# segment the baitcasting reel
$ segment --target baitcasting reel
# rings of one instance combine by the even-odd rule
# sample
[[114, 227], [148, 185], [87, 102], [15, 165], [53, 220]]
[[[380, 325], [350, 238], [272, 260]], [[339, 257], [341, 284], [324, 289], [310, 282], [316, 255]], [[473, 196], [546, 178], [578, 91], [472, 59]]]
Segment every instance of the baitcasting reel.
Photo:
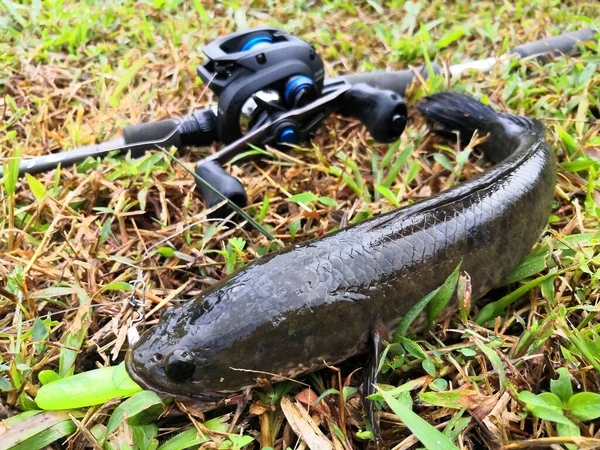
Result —
[[[234, 33], [213, 42], [205, 47], [204, 52], [209, 61], [197, 68], [198, 75], [218, 97], [218, 111], [217, 134], [220, 141], [228, 144], [241, 137], [243, 133], [264, 123], [278, 114], [303, 106], [317, 99], [321, 94], [324, 78], [324, 66], [313, 46], [302, 40], [274, 28], [265, 27]], [[299, 141], [295, 131], [290, 127], [279, 131], [280, 142], [295, 143]]]
[[[352, 86], [343, 81], [324, 83], [324, 67], [321, 59], [311, 44], [275, 28], [261, 27], [231, 34], [215, 41], [205, 47], [206, 63], [198, 67], [198, 75], [218, 97], [216, 128], [218, 140], [229, 145], [197, 164], [195, 173], [240, 207], [247, 204], [246, 193], [241, 183], [223, 170], [221, 164], [245, 150], [250, 143], [259, 146], [269, 145], [282, 148], [282, 144], [298, 144], [311, 138], [323, 119], [335, 112], [360, 119], [367, 127], [375, 139], [382, 142], [392, 142], [400, 136], [406, 123], [407, 110], [402, 98], [394, 92], [376, 89], [364, 84]], [[209, 208], [222, 201], [209, 187], [198, 186]], [[231, 211], [223, 206], [215, 215], [224, 216]]]

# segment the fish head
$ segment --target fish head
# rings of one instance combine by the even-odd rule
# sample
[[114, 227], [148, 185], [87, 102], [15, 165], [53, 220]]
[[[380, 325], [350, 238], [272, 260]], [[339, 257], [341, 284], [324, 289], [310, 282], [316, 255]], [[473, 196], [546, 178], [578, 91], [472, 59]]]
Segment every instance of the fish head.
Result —
[[190, 399], [211, 402], [222, 398], [236, 389], [229, 389], [222, 379], [222, 375], [230, 370], [231, 365], [222, 350], [218, 337], [211, 326], [194, 321], [194, 309], [189, 307], [182, 307], [165, 311], [156, 325], [147, 330], [129, 350], [126, 359], [126, 368], [132, 379], [143, 388], [154, 391], [162, 396], [182, 400]]

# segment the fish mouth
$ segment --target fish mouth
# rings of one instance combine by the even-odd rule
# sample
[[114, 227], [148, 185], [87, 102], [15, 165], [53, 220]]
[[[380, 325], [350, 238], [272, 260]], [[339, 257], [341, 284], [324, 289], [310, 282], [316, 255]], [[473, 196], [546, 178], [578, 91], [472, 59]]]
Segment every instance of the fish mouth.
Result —
[[125, 367], [128, 374], [134, 382], [145, 390], [149, 390], [154, 392], [163, 398], [169, 398], [178, 401], [197, 401], [205, 403], [219, 403], [227, 399], [227, 393], [216, 393], [196, 394], [198, 393], [183, 394], [168, 392], [162, 388], [150, 382], [146, 379], [141, 377], [136, 371], [134, 366], [132, 352], [128, 352], [125, 359]]

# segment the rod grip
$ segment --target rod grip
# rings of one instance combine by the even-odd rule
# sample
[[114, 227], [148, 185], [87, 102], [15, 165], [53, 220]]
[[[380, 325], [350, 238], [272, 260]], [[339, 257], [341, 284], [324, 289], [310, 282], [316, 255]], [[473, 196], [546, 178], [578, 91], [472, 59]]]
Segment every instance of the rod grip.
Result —
[[[361, 73], [338, 77], [351, 85], [365, 83], [372, 87], [384, 90], [390, 90], [400, 95], [404, 96], [408, 87], [415, 78], [415, 71], [424, 79], [428, 79], [428, 71], [426, 67], [418, 67], [413, 70], [404, 70], [389, 72], [385, 72], [381, 71], [377, 72]], [[432, 64], [433, 72], [437, 74], [443, 73], [441, 67], [436, 64]]]
[[176, 119], [168, 119], [159, 121], [126, 126], [123, 130], [123, 137], [126, 144], [129, 148], [132, 157], [137, 158], [142, 156], [147, 150], [154, 149], [158, 146], [166, 148], [172, 146], [181, 147], [181, 137], [178, 131], [180, 125], [180, 121]]
[[579, 30], [574, 32], [570, 32], [533, 42], [520, 45], [513, 49], [513, 53], [517, 54], [522, 58], [534, 58], [543, 61], [548, 60], [560, 54], [569, 54], [577, 50], [579, 43], [594, 40], [594, 36], [597, 32], [596, 30], [590, 28]]
[[147, 150], [154, 149], [158, 146], [166, 148], [173, 146], [177, 148], [192, 146], [200, 147], [209, 145], [218, 140], [216, 128], [216, 117], [211, 108], [194, 112], [189, 116], [179, 119], [170, 119], [128, 126], [123, 129], [123, 137], [131, 152], [132, 157], [141, 157]]

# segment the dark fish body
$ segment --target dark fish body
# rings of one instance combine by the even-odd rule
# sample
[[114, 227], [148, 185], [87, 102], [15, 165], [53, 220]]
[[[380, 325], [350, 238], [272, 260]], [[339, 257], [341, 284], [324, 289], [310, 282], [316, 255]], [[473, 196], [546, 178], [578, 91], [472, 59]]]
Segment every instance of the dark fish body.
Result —
[[475, 130], [490, 136], [481, 147], [487, 158], [499, 164], [480, 176], [424, 201], [377, 217], [317, 239], [263, 257], [245, 267], [182, 307], [165, 313], [158, 324], [146, 332], [129, 353], [127, 363], [129, 373], [139, 384], [169, 396], [208, 399], [219, 393], [237, 391], [256, 384], [256, 379], [268, 373], [284, 377], [293, 377], [343, 360], [368, 348], [369, 335], [375, 323], [382, 322], [391, 330], [419, 299], [439, 286], [458, 265], [471, 276], [473, 299], [479, 298], [498, 283], [528, 252], [539, 238], [550, 214], [556, 175], [554, 157], [544, 139], [544, 128], [539, 122], [518, 116], [498, 113], [464, 94], [440, 93], [425, 99], [418, 108], [431, 121], [445, 129], [459, 131], [462, 137], [470, 138]]

